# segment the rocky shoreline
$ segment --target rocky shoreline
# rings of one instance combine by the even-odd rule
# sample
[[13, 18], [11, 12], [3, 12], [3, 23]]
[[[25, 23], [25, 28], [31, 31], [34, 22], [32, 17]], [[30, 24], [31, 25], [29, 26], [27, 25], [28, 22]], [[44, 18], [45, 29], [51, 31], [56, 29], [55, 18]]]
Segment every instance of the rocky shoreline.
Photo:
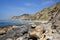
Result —
[[[29, 20], [33, 19], [36, 20], [40, 20], [38, 22], [35, 22], [32, 24], [27, 24], [19, 26], [14, 25], [12, 26], [1, 28], [0, 29], [0, 40], [60, 40], [60, 2], [55, 5], [49, 8], [48, 8], [36, 13], [35, 15], [30, 17], [30, 16], [25, 14], [25, 15], [15, 17], [11, 18], [15, 20], [22, 18], [21, 19]], [[40, 21], [41, 19], [41, 22], [39, 22]], [[27, 19], [27, 17], [28, 17], [28, 18]], [[46, 22], [43, 22], [44, 21]]]
[[[60, 27], [56, 28], [54, 27], [53, 29], [52, 25], [53, 27], [52, 23], [43, 23], [35, 22], [37, 23], [27, 25], [17, 26], [12, 26], [8, 27], [0, 28], [0, 40], [60, 40], [60, 30], [58, 30], [59, 28]], [[55, 29], [54, 30], [54, 28], [55, 28]]]

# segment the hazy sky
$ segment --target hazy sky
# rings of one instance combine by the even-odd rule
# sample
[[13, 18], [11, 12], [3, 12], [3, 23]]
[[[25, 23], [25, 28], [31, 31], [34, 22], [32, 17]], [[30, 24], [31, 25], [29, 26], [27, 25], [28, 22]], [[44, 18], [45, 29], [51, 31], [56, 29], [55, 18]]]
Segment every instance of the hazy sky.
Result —
[[4, 19], [9, 18], [13, 16], [17, 16], [25, 13], [30, 14], [36, 13], [38, 11], [51, 6], [58, 2], [60, 2], [60, 0], [0, 0], [0, 19]]

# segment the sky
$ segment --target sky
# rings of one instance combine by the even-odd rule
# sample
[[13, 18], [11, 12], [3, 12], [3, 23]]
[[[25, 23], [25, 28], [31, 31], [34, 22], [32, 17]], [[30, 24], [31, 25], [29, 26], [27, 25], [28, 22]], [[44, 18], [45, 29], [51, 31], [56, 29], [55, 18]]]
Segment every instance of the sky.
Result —
[[33, 14], [37, 12], [43, 10], [41, 9], [47, 8], [57, 3], [58, 2], [60, 2], [60, 0], [0, 0], [0, 20], [6, 19], [10, 18], [14, 16], [18, 16], [24, 14]]

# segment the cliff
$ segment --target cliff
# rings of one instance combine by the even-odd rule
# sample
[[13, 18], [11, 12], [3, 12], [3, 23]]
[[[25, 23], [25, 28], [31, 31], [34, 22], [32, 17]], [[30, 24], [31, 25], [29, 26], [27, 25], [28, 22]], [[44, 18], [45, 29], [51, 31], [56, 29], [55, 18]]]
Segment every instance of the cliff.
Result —
[[60, 9], [59, 6], [60, 8], [60, 3], [58, 3], [48, 8], [42, 9], [44, 10], [37, 12], [35, 15], [34, 13], [35, 19], [40, 20], [50, 20], [52, 16], [55, 16], [53, 15], [58, 14], [59, 11], [60, 13]]
[[57, 15], [59, 11], [60, 13], [60, 2], [48, 8], [46, 8], [41, 11], [39, 11], [34, 14], [28, 15], [30, 14], [24, 14], [19, 16], [15, 16], [10, 19], [13, 20], [50, 20], [53, 14], [53, 17], [56, 13]]

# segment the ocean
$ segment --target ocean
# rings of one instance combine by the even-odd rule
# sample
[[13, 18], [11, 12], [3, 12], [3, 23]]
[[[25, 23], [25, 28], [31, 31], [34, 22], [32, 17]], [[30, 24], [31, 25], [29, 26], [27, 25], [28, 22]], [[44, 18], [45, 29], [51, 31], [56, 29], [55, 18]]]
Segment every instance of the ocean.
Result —
[[0, 20], [0, 27], [4, 27], [8, 26], [17, 25], [29, 24], [29, 22], [20, 20]]

